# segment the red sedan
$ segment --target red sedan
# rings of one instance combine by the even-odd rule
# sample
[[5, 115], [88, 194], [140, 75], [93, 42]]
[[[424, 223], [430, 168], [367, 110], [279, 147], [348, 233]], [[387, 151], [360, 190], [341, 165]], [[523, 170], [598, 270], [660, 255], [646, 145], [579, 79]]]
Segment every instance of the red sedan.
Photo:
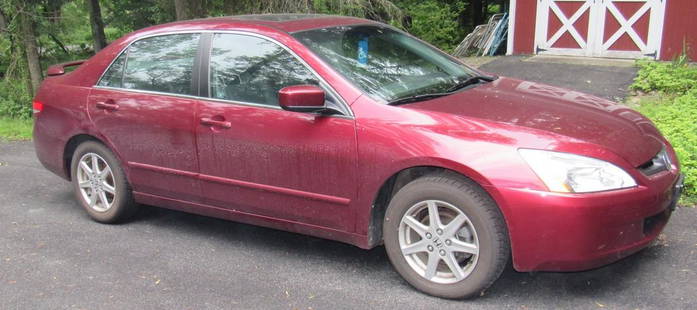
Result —
[[[637, 252], [657, 237], [666, 224], [680, 194], [682, 184], [678, 161], [669, 143], [645, 117], [627, 107], [574, 91], [479, 72], [416, 38], [387, 25], [358, 18], [311, 15], [263, 15], [204, 19], [166, 24], [137, 31], [119, 39], [87, 61], [52, 66], [34, 102], [35, 122], [34, 140], [38, 157], [47, 169], [72, 182], [77, 199], [93, 219], [106, 223], [123, 221], [142, 203], [337, 240], [368, 249], [383, 244], [396, 271], [417, 289], [436, 296], [455, 298], [478, 295], [496, 280], [511, 258], [516, 271], [573, 271], [598, 267]], [[78, 65], [74, 71], [66, 73], [66, 67]]]

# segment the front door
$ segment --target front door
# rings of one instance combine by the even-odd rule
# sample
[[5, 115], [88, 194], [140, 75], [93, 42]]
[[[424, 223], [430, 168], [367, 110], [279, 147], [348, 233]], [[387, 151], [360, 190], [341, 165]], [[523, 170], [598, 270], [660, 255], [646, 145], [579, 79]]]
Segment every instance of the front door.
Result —
[[639, 58], [644, 57], [657, 58], [662, 34], [665, 1], [661, 0], [540, 0], [537, 8], [535, 41], [537, 54], [630, 58]]
[[[304, 84], [320, 84], [316, 75], [284, 48], [276, 43], [263, 38], [243, 34], [223, 33], [212, 36], [208, 76], [210, 100], [201, 100], [198, 115], [199, 123], [197, 132], [202, 188], [206, 204], [259, 216], [282, 219], [289, 223], [298, 222], [342, 230], [352, 230], [349, 205], [356, 193], [356, 143], [354, 121], [349, 115], [326, 116], [285, 111], [278, 106], [277, 93], [282, 87]], [[336, 96], [328, 95], [328, 104], [338, 104]]]
[[195, 138], [195, 109], [198, 101], [193, 98], [192, 73], [199, 40], [199, 34], [177, 34], [147, 38], [135, 42], [117, 58], [91, 92], [88, 101], [89, 115], [101, 135], [118, 151], [124, 166], [130, 169], [129, 177], [134, 191], [159, 196], [194, 201], [200, 196], [199, 183], [195, 178], [198, 168]]

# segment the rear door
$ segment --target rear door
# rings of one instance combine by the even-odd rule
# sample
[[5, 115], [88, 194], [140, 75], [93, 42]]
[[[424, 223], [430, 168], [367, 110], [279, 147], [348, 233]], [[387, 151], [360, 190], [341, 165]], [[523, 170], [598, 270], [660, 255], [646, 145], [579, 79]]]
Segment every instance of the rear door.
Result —
[[112, 64], [90, 94], [88, 101], [89, 114], [97, 129], [126, 163], [122, 163], [130, 170], [129, 177], [135, 191], [165, 197], [194, 201], [199, 200], [200, 192], [199, 182], [195, 178], [198, 168], [194, 129], [196, 125], [194, 119], [197, 102], [194, 98], [198, 87], [193, 87], [192, 72], [199, 69], [194, 65], [201, 35], [193, 33], [156, 36], [139, 40], [130, 45]]
[[[314, 73], [288, 50], [279, 44], [257, 36], [232, 33], [213, 34], [210, 53], [210, 70], [204, 74], [209, 82], [207, 91], [210, 99], [201, 101], [198, 116], [198, 120], [216, 120], [221, 125], [198, 124], [197, 131], [202, 190], [207, 204], [246, 213], [344, 230], [353, 230], [349, 204], [356, 193], [356, 151], [355, 122], [348, 109]], [[277, 92], [283, 87], [301, 84], [321, 85], [328, 94], [327, 103], [345, 112], [341, 115], [330, 116], [284, 111], [278, 105]]]

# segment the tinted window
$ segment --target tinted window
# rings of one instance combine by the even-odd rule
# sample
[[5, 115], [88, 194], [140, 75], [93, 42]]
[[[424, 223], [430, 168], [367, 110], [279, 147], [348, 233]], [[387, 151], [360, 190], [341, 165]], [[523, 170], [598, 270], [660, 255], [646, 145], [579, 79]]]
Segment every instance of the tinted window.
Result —
[[215, 34], [213, 38], [210, 62], [210, 93], [213, 98], [270, 105], [277, 105], [279, 90], [288, 86], [306, 84], [319, 85], [319, 82], [311, 72], [291, 54], [277, 44], [257, 37], [232, 34]]
[[125, 64], [127, 56], [127, 52], [124, 52], [115, 60], [99, 82], [98, 85], [102, 86], [117, 87], [122, 87], [122, 78], [123, 68]]
[[129, 47], [127, 62], [123, 78], [123, 87], [127, 88], [181, 94], [193, 94], [191, 81], [193, 65], [198, 46], [199, 34], [177, 34], [153, 37], [137, 41]]

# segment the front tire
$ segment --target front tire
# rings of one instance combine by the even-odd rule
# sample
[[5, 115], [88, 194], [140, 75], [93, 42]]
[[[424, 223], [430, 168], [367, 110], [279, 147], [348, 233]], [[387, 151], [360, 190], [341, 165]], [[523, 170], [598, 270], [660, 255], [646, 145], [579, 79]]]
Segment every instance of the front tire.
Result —
[[430, 295], [447, 298], [464, 298], [482, 294], [502, 273], [510, 257], [510, 248], [506, 226], [501, 213], [495, 203], [482, 188], [472, 181], [460, 176], [449, 174], [438, 174], [421, 177], [406, 185], [397, 192], [390, 202], [384, 219], [383, 234], [386, 251], [391, 262], [398, 273], [409, 283], [416, 288]]
[[72, 184], [78, 201], [87, 212], [91, 218], [98, 222], [105, 223], [116, 223], [127, 219], [135, 213], [137, 207], [134, 201], [131, 189], [119, 162], [113, 153], [104, 145], [94, 141], [88, 141], [79, 145], [74, 152], [71, 163]]

